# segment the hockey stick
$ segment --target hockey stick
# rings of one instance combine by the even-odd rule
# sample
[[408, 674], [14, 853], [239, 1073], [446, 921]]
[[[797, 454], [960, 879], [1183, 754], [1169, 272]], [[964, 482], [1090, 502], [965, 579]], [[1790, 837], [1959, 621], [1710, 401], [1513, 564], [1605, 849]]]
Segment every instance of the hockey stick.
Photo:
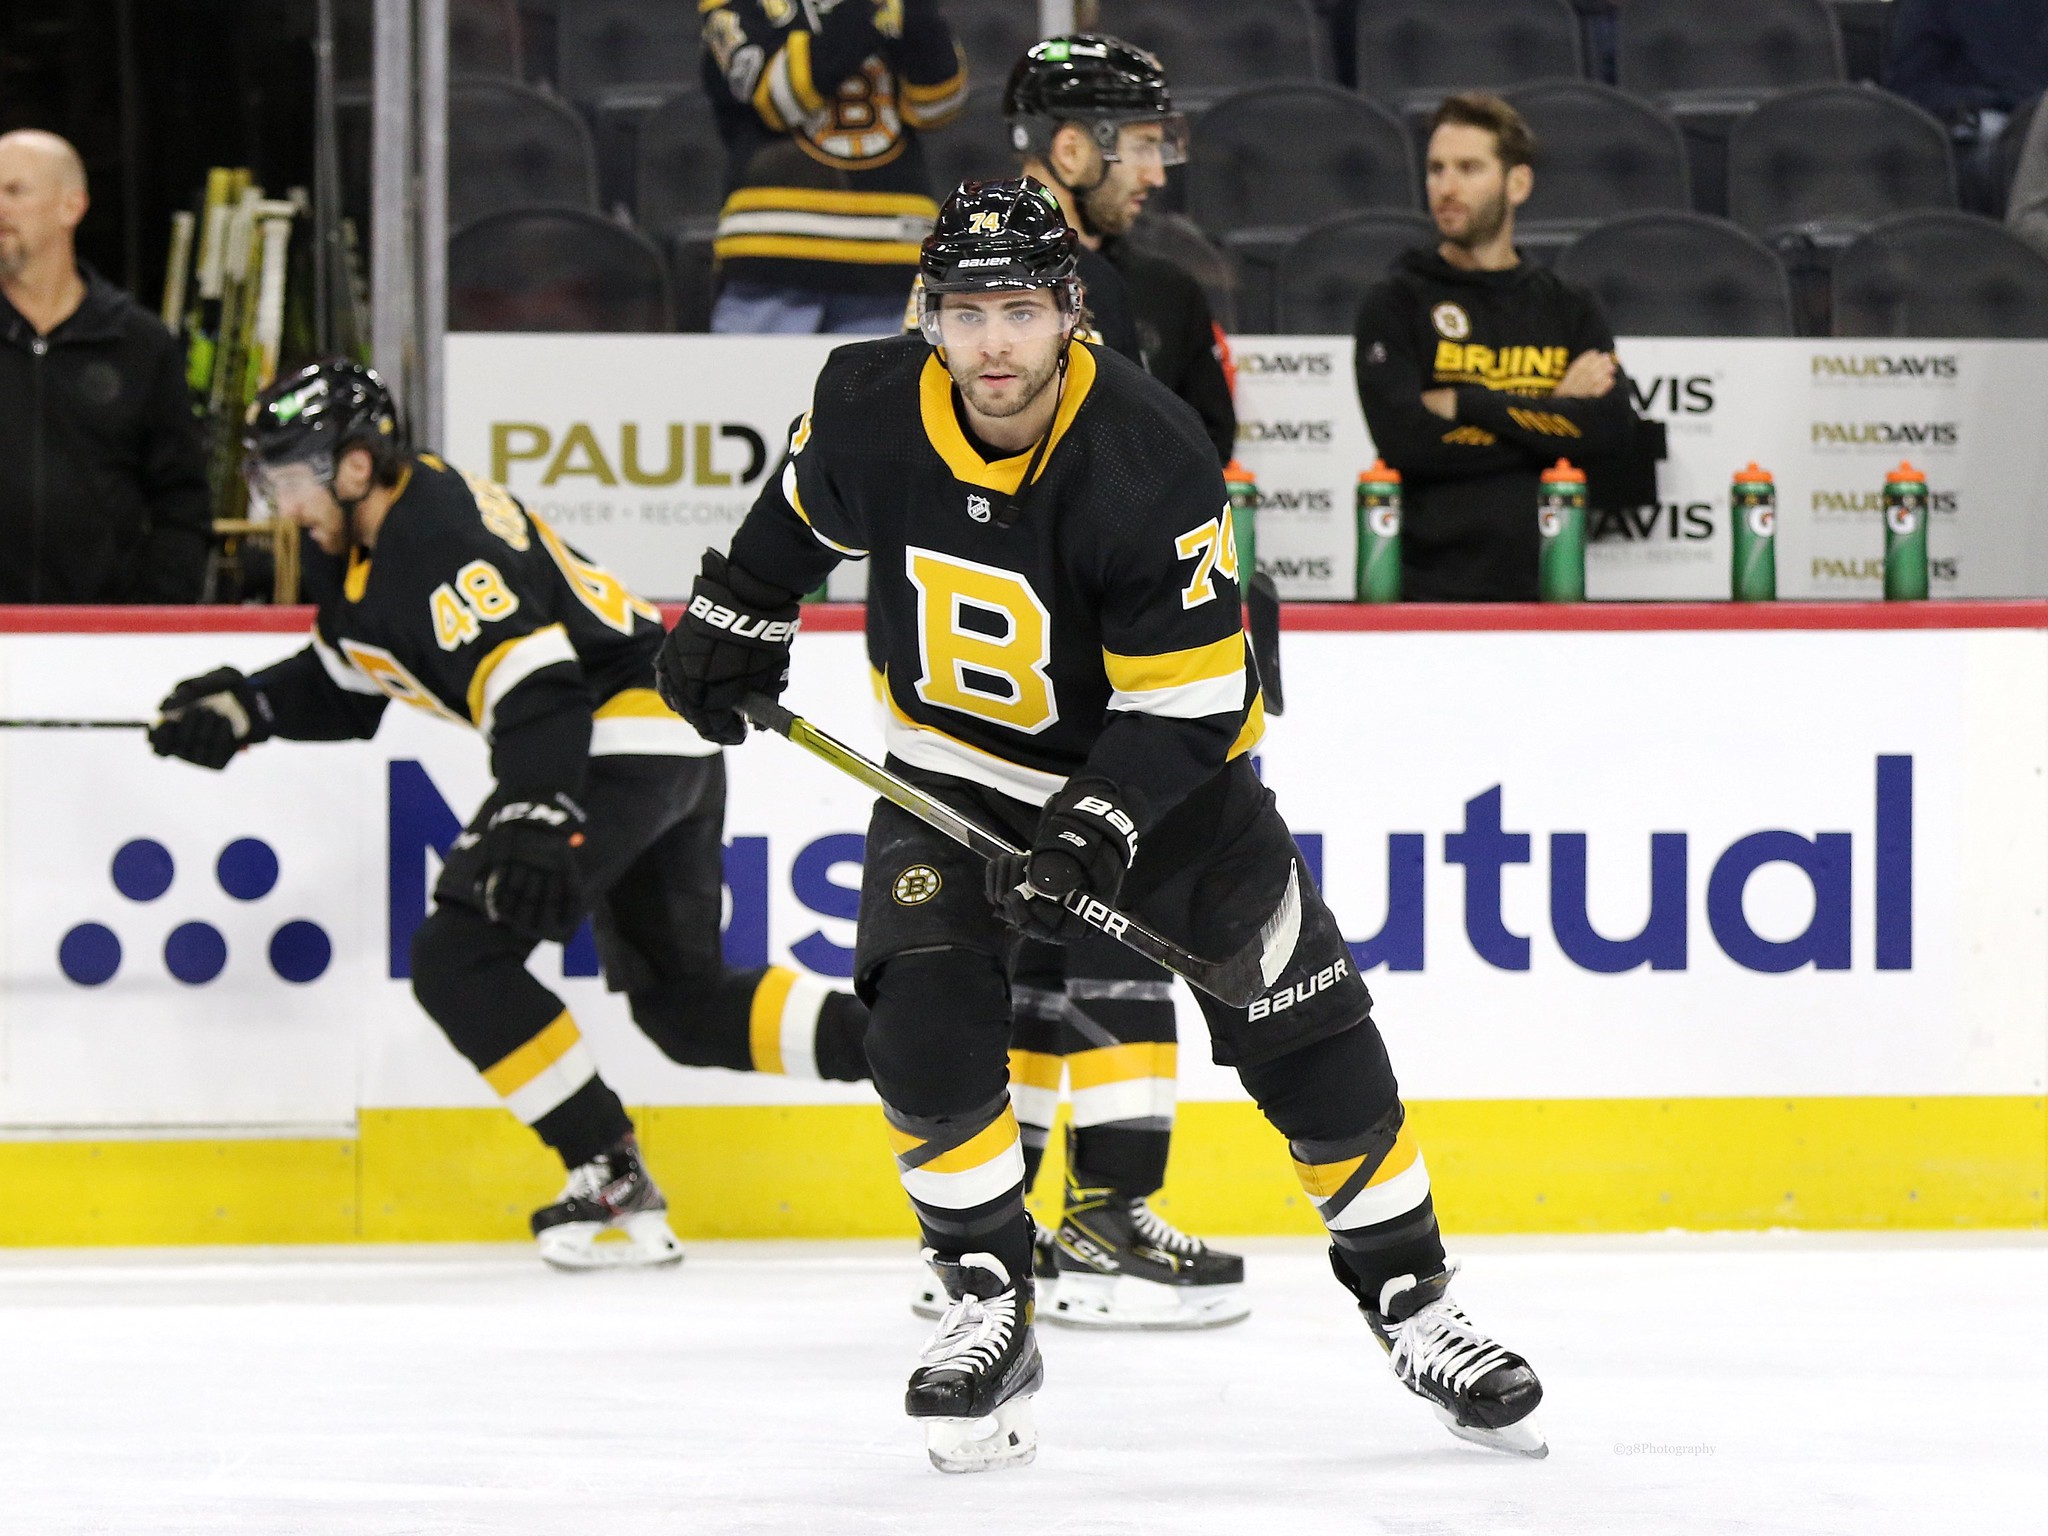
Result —
[[137, 720], [59, 719], [36, 718], [0, 718], [0, 729], [27, 730], [76, 730], [95, 729], [150, 730], [155, 722]]
[[[1273, 985], [1293, 955], [1300, 931], [1299, 867], [1292, 867], [1279, 906], [1242, 950], [1220, 961], [1204, 960], [1085, 892], [1075, 891], [1062, 904], [1070, 914], [1233, 1007], [1245, 1007]], [[948, 807], [780, 705], [756, 694], [742, 701], [739, 712], [756, 728], [773, 731], [843, 772], [984, 859], [1020, 852], [1018, 848], [968, 817]]]

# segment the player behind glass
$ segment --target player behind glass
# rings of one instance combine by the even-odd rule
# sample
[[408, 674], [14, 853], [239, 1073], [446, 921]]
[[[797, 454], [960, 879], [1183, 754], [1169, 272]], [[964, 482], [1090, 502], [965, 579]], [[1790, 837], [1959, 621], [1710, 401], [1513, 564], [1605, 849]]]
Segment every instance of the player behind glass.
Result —
[[633, 1125], [562, 1001], [525, 968], [537, 942], [568, 940], [589, 915], [608, 988], [625, 993], [636, 1025], [678, 1063], [848, 1080], [865, 1079], [863, 1005], [785, 968], [728, 970], [721, 955], [723, 755], [660, 702], [652, 674], [663, 631], [658, 611], [575, 551], [499, 486], [402, 447], [394, 405], [376, 374], [350, 361], [314, 364], [273, 384], [255, 401], [243, 439], [252, 494], [301, 527], [315, 547], [305, 571], [318, 611], [308, 647], [252, 676], [224, 667], [176, 685], [149, 736], [155, 752], [220, 770], [241, 750], [271, 738], [337, 740], [372, 737], [391, 698], [476, 731], [488, 746], [494, 788], [446, 855], [430, 912], [411, 943], [413, 990], [421, 1005], [512, 1111], [561, 1156], [569, 1177], [560, 1198], [530, 1220], [543, 1259], [565, 1269], [679, 1261], [663, 1198], [640, 1161]]
[[797, 600], [844, 558], [870, 558], [893, 770], [1028, 850], [987, 864], [889, 802], [877, 803], [868, 830], [854, 980], [873, 1011], [867, 1047], [900, 1174], [951, 1302], [910, 1378], [905, 1404], [942, 1470], [971, 1471], [1030, 1459], [1036, 1445], [1029, 1404], [1044, 1374], [1033, 1332], [1032, 1231], [1023, 1201], [1024, 1160], [1006, 1072], [1012, 1009], [1002, 961], [1011, 929], [1057, 941], [1069, 934], [1059, 899], [1078, 893], [1121, 906], [1197, 955], [1234, 955], [1294, 903], [1269, 990], [1242, 1009], [1201, 997], [1214, 1048], [1289, 1142], [1300, 1180], [1331, 1232], [1333, 1266], [1405, 1384], [1465, 1439], [1537, 1456], [1539, 1383], [1525, 1361], [1481, 1333], [1454, 1303], [1428, 1182], [1361, 979], [1248, 755], [1263, 730], [1256, 675], [1246, 659], [1227, 500], [1215, 455], [1192, 411], [1125, 359], [1075, 340], [1074, 238], [1050, 192], [1026, 178], [964, 185], [946, 204], [922, 254], [925, 334], [843, 346], [826, 362], [781, 474], [766, 486], [725, 554], [713, 551], [658, 665], [664, 695], [711, 740], [744, 740], [741, 700], [784, 687]]

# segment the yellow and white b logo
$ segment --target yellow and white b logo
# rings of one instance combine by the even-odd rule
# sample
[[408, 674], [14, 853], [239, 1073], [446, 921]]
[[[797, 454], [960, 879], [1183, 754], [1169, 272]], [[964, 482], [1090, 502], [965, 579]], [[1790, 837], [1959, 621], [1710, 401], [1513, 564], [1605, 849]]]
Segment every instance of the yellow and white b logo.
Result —
[[938, 872], [932, 866], [919, 864], [905, 869], [896, 878], [892, 886], [892, 897], [899, 904], [910, 906], [920, 905], [932, 899], [940, 890], [943, 882]]

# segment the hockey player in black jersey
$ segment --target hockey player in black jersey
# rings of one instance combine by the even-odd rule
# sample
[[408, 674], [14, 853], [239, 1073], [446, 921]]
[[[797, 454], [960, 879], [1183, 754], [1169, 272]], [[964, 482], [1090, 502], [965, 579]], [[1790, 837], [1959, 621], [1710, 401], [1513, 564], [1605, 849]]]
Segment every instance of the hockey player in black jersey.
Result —
[[1036, 1450], [1029, 1403], [1044, 1374], [1033, 1334], [1032, 1238], [1006, 1064], [1011, 1002], [1002, 962], [1011, 929], [1060, 940], [1069, 930], [1060, 899], [1080, 893], [1123, 908], [1196, 954], [1235, 954], [1296, 890], [1300, 917], [1293, 950], [1268, 991], [1241, 1009], [1202, 997], [1214, 1047], [1287, 1140], [1303, 1186], [1331, 1231], [1333, 1268], [1406, 1384], [1465, 1439], [1538, 1456], [1538, 1383], [1527, 1363], [1480, 1332], [1453, 1303], [1428, 1182], [1361, 979], [1248, 755], [1263, 730], [1258, 679], [1245, 654], [1229, 511], [1215, 456], [1192, 412], [1126, 360], [1074, 340], [1073, 236], [1045, 188], [1024, 179], [966, 185], [947, 202], [922, 255], [926, 334], [843, 346], [826, 363], [781, 473], [765, 488], [725, 554], [713, 551], [658, 664], [663, 695], [711, 740], [743, 741], [742, 701], [783, 688], [798, 600], [842, 558], [869, 558], [894, 770], [1027, 850], [986, 864], [887, 801], [876, 805], [868, 835], [854, 976], [873, 1013], [866, 1045], [901, 1176], [951, 1304], [910, 1379], [905, 1403], [942, 1470], [969, 1471], [1027, 1460]]
[[446, 856], [431, 912], [412, 940], [413, 989], [422, 1006], [513, 1112], [559, 1153], [570, 1174], [561, 1198], [531, 1218], [543, 1259], [564, 1269], [679, 1260], [661, 1194], [641, 1164], [632, 1123], [561, 1001], [524, 966], [537, 942], [567, 940], [589, 914], [608, 987], [626, 994], [636, 1024], [678, 1063], [856, 1080], [866, 1078], [863, 1005], [789, 969], [727, 970], [720, 956], [722, 827], [725, 783], [722, 755], [661, 703], [652, 685], [661, 616], [496, 485], [401, 447], [393, 404], [375, 373], [350, 362], [314, 364], [272, 385], [256, 401], [244, 439], [252, 491], [302, 527], [316, 548], [305, 568], [319, 611], [308, 648], [249, 677], [225, 667], [177, 685], [149, 736], [155, 752], [220, 770], [241, 750], [271, 738], [334, 740], [371, 737], [392, 698], [478, 732], [489, 748], [495, 787]]

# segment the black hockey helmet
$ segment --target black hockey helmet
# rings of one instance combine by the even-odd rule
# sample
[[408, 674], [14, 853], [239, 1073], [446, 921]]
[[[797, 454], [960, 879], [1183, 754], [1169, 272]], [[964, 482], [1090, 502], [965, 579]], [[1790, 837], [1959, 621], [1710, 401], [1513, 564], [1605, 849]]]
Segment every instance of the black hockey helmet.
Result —
[[1068, 122], [1084, 126], [1106, 160], [1117, 160], [1120, 128], [1129, 123], [1158, 122], [1163, 128], [1161, 151], [1165, 165], [1184, 163], [1188, 133], [1185, 117], [1174, 109], [1165, 73], [1156, 55], [1112, 37], [1096, 34], [1074, 34], [1041, 41], [1030, 48], [1012, 70], [1004, 93], [1004, 115], [1010, 126], [1012, 147], [1020, 154], [1044, 159], [1059, 128]]
[[1081, 287], [1077, 272], [1078, 236], [1067, 223], [1056, 195], [1033, 178], [1021, 176], [998, 180], [965, 182], [947, 199], [921, 249], [919, 271], [921, 330], [933, 346], [940, 345], [937, 318], [941, 294], [1053, 288], [1064, 311], [1075, 320], [1081, 313]]
[[241, 443], [251, 465], [312, 464], [327, 483], [344, 451], [357, 445], [370, 450], [380, 480], [389, 480], [403, 451], [403, 437], [396, 408], [387, 387], [373, 369], [338, 357], [309, 364], [265, 387], [248, 407]]

